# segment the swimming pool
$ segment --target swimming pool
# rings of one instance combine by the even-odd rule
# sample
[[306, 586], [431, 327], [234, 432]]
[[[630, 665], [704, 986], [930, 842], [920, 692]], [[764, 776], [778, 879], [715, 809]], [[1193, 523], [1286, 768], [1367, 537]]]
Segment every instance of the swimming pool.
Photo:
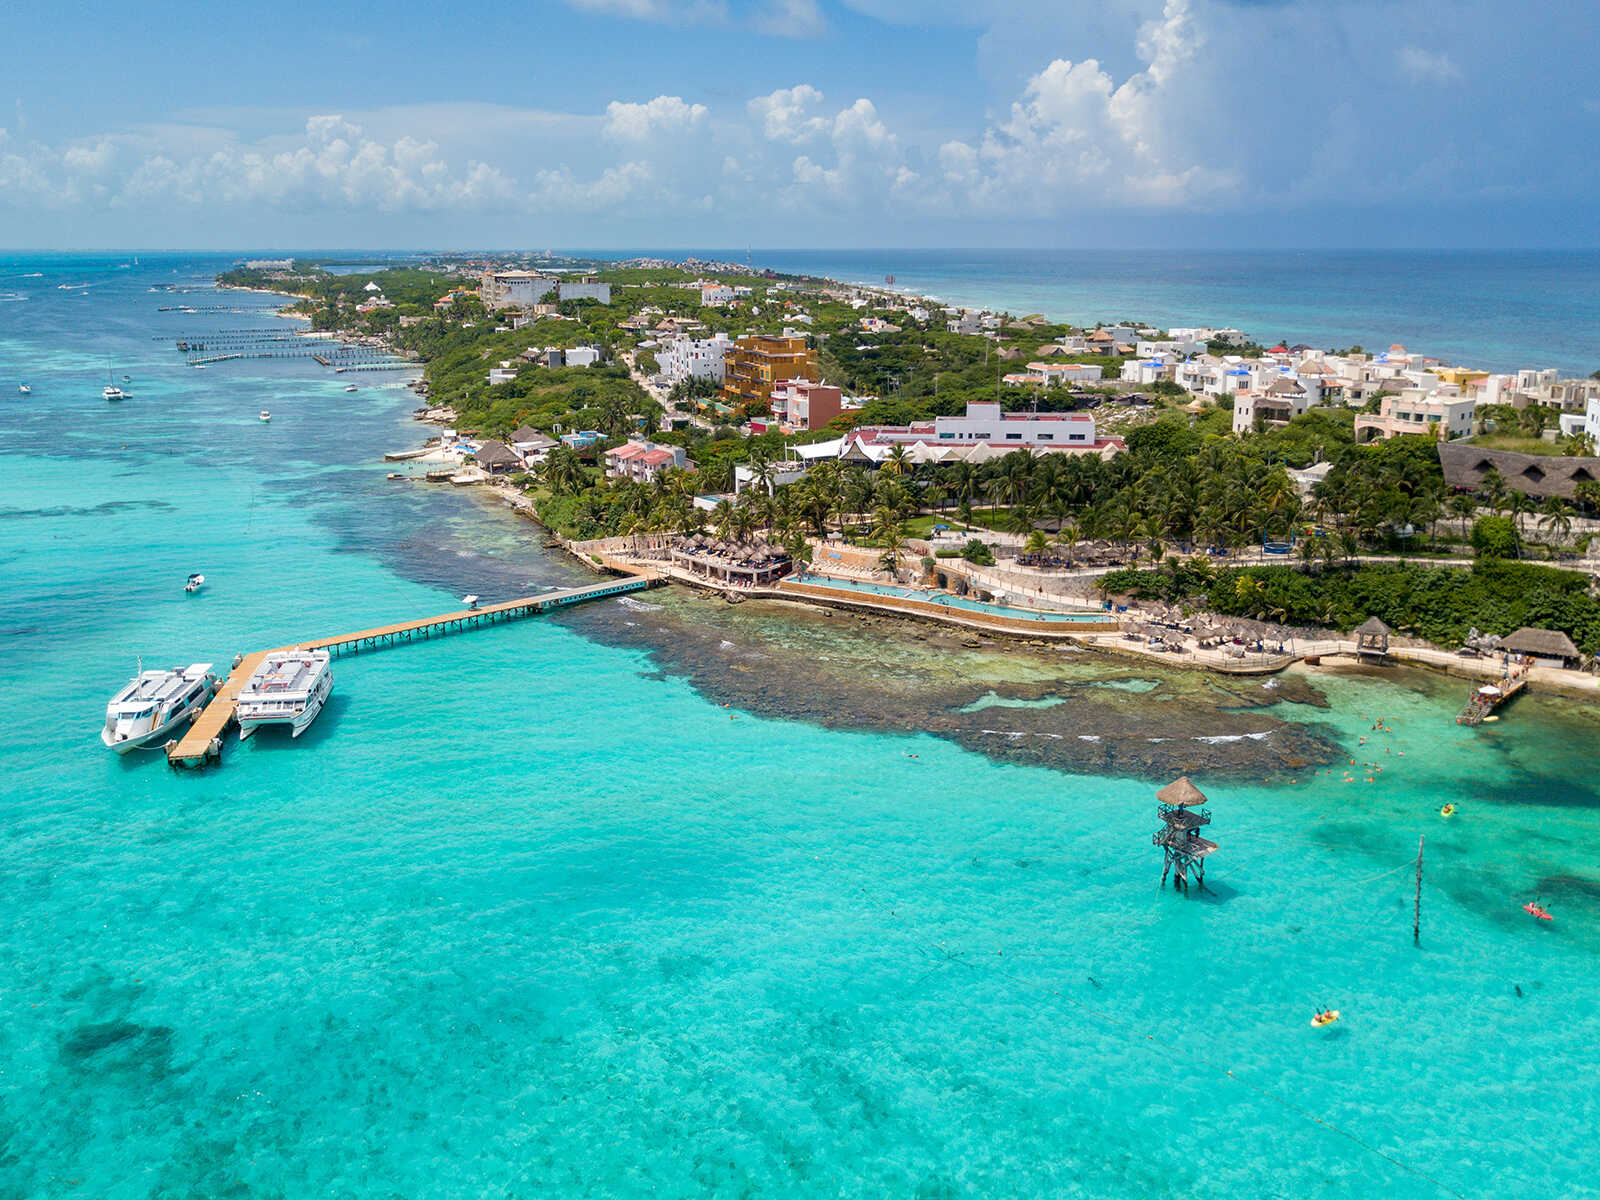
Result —
[[1110, 615], [1101, 611], [1055, 612], [1020, 608], [1001, 604], [983, 602], [943, 592], [936, 593], [900, 586], [829, 577], [825, 578], [808, 575], [795, 581], [828, 588], [898, 597], [959, 609], [1045, 623], [1065, 623], [1104, 622], [1111, 619]]

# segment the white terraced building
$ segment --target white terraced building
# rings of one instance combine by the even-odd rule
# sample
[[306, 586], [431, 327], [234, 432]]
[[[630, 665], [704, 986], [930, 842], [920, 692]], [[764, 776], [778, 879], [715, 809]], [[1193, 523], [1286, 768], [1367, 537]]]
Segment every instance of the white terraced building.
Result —
[[995, 457], [1019, 449], [1034, 453], [1057, 452], [1086, 452], [1109, 456], [1125, 448], [1119, 438], [1098, 438], [1094, 417], [1084, 413], [1005, 413], [997, 402], [969, 402], [965, 416], [943, 416], [906, 426], [859, 427], [842, 440], [838, 457], [881, 462], [897, 445], [909, 448], [918, 461]]
[[507, 308], [519, 308], [539, 303], [558, 289], [558, 279], [525, 270], [485, 271], [480, 282], [480, 298], [485, 307], [492, 311]]
[[683, 338], [662, 343], [655, 352], [659, 373], [669, 386], [690, 378], [706, 378], [720, 384], [724, 381], [726, 355], [732, 347], [732, 342], [725, 333], [719, 333], [712, 338], [699, 340]]

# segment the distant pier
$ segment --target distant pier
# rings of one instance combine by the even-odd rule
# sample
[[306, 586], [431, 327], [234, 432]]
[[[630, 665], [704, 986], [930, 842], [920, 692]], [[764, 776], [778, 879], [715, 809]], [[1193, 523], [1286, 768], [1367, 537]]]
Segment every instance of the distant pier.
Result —
[[[333, 657], [443, 636], [649, 588], [666, 581], [658, 574], [647, 570], [626, 578], [577, 588], [559, 589], [533, 596], [355, 632], [300, 642], [281, 650], [328, 650]], [[273, 650], [263, 650], [244, 656], [184, 736], [167, 748], [168, 763], [174, 767], [198, 767], [220, 760], [223, 736], [234, 719], [238, 696], [253, 673]]]

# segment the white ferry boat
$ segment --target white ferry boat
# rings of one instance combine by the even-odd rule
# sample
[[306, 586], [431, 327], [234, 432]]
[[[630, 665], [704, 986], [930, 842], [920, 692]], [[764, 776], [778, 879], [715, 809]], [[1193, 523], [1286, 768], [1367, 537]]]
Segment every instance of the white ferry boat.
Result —
[[106, 722], [101, 734], [103, 744], [121, 753], [162, 740], [167, 733], [182, 722], [198, 715], [215, 692], [219, 680], [211, 672], [211, 664], [203, 663], [170, 670], [142, 671], [113, 697], [107, 708]]
[[312, 723], [324, 705], [332, 687], [329, 651], [324, 650], [271, 652], [261, 663], [238, 695], [237, 710], [241, 741], [247, 739], [262, 725], [288, 725], [295, 739]]

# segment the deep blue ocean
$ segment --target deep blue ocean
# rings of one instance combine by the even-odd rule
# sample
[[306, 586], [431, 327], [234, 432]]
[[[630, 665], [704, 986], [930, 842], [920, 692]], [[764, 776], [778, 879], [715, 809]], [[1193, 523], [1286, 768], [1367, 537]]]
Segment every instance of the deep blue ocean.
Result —
[[[1317, 679], [1331, 707], [1281, 703], [1260, 711], [1313, 727], [1343, 750], [1332, 769], [1199, 781], [1214, 801], [1212, 896], [1187, 899], [1157, 887], [1152, 778], [1076, 774], [1002, 762], [916, 728], [871, 732], [722, 707], [649, 643], [648, 612], [621, 602], [335, 662], [334, 699], [302, 740], [260, 734], [207, 773], [171, 773], [159, 755], [114, 757], [97, 742], [106, 700], [137, 665], [229, 661], [236, 652], [453, 609], [469, 590], [494, 600], [589, 576], [543, 549], [536, 528], [457, 489], [387, 482], [380, 454], [420, 439], [406, 388], [363, 376], [358, 393], [307, 360], [187, 367], [171, 341], [184, 332], [274, 324], [272, 298], [207, 288], [231, 256], [0, 256], [0, 1197], [1198, 1197], [1598, 1196], [1593, 1055], [1600, 1042], [1600, 814], [1593, 714], [1554, 697], [1526, 696], [1494, 727], [1455, 726], [1460, 689], [1410, 676]], [[1157, 670], [1142, 698], [1180, 740], [1214, 735]], [[1422, 947], [1411, 945], [1414, 857], [1426, 835]], [[1064, 696], [1037, 717], [1072, 738], [1076, 706]], [[728, 640], [730, 671], [774, 672]], [[1536, 924], [1519, 907], [1538, 894], [1558, 919]], [[126, 374], [131, 399], [109, 405], [99, 389]], [[874, 673], [892, 666], [893, 648], [844, 668]], [[1344, 1020], [1315, 1032], [1307, 1018], [1328, 1003]], [[718, 618], [670, 589], [655, 602]], [[778, 678], [803, 695], [808, 672], [788, 666]], [[180, 585], [196, 569], [211, 581], [197, 597]]]
[[1304, 343], [1327, 349], [1361, 345], [1371, 352], [1398, 342], [1415, 351], [1495, 372], [1545, 366], [1581, 376], [1600, 369], [1600, 251], [1322, 251], [908, 250], [854, 251], [755, 249], [694, 251], [702, 258], [742, 262], [779, 271], [818, 274], [852, 282], [882, 285], [892, 274], [895, 287], [969, 306], [982, 306], [1078, 323], [1144, 321], [1162, 327], [1205, 325], [1241, 328], [1264, 345]]

